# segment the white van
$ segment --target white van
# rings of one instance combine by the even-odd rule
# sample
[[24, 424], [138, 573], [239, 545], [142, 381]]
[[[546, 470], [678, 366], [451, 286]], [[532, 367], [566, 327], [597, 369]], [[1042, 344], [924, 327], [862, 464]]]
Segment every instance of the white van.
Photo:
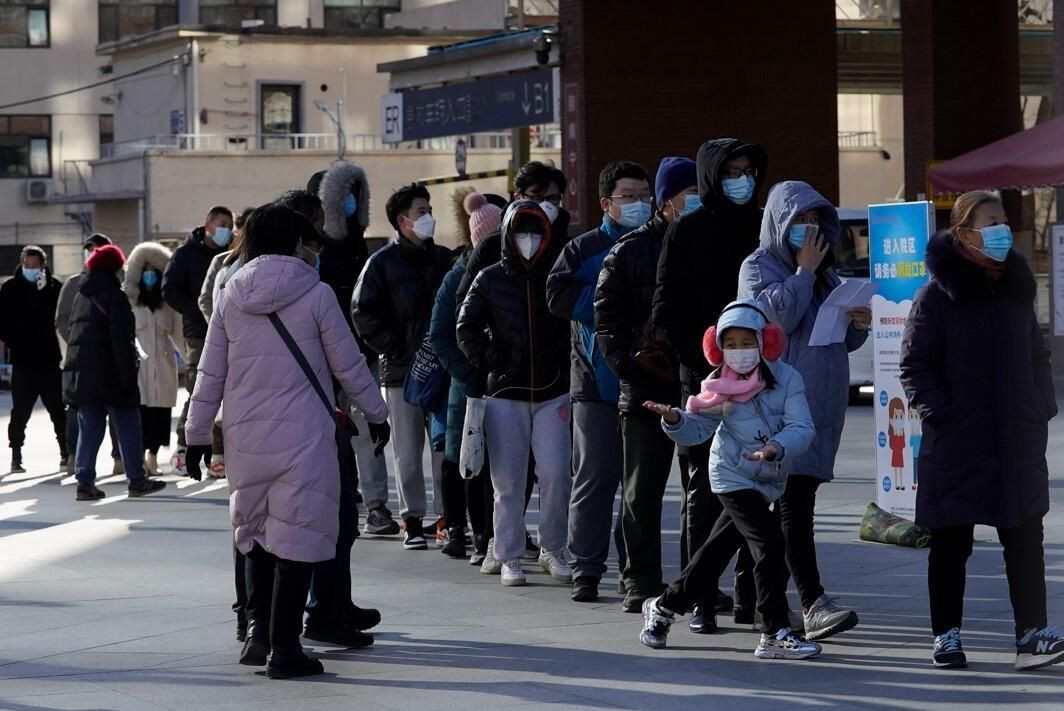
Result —
[[[837, 211], [841, 226], [840, 238], [835, 250], [835, 269], [843, 280], [856, 279], [867, 282], [870, 278], [869, 265], [869, 229], [867, 208], [840, 208]], [[870, 337], [860, 349], [850, 354], [849, 358], [851, 401], [861, 397], [871, 397], [874, 391], [873, 366], [873, 347], [872, 338]]]

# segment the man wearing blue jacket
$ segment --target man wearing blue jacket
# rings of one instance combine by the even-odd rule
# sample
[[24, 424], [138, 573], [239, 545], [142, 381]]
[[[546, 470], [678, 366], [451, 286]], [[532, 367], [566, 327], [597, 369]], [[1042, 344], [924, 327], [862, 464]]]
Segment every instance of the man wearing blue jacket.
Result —
[[572, 337], [570, 394], [573, 402], [573, 458], [574, 478], [568, 529], [568, 547], [573, 559], [573, 600], [580, 602], [597, 600], [599, 583], [606, 570], [614, 502], [623, 469], [623, 451], [617, 406], [620, 388], [618, 378], [610, 369], [595, 339], [594, 312], [594, 294], [604, 259], [614, 245], [627, 233], [641, 226], [651, 218], [652, 193], [648, 175], [642, 166], [628, 161], [618, 161], [606, 165], [599, 177], [600, 206], [604, 214], [602, 224], [566, 244], [547, 279], [547, 298], [550, 309], [556, 316], [570, 320]]

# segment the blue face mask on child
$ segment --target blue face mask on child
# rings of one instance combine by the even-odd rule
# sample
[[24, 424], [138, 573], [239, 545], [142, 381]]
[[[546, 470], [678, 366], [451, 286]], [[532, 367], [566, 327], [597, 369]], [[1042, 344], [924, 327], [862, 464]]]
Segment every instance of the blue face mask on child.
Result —
[[807, 224], [791, 224], [788, 235], [788, 243], [795, 252], [799, 251], [804, 247], [807, 234], [811, 231], [815, 236], [816, 226]]
[[348, 193], [343, 200], [343, 210], [345, 217], [349, 218], [356, 214], [357, 208], [357, 201], [353, 194]]
[[150, 289], [156, 286], [159, 281], [159, 273], [152, 270], [142, 272], [141, 281], [146, 288]]
[[978, 230], [982, 236], [984, 246], [980, 251], [989, 258], [999, 263], [1006, 261], [1009, 252], [1013, 245], [1013, 237], [1010, 227], [1006, 224], [999, 224], [986, 227]]

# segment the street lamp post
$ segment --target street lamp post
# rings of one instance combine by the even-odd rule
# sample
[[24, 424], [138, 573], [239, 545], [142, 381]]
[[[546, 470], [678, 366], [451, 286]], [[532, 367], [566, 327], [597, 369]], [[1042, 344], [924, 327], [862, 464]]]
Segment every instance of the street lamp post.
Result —
[[342, 160], [346, 152], [346, 135], [342, 124], [343, 108], [343, 100], [337, 102], [337, 113], [335, 114], [331, 111], [330, 106], [323, 100], [319, 99], [314, 102], [316, 108], [326, 114], [335, 127], [337, 132], [338, 144], [338, 151], [337, 160]]

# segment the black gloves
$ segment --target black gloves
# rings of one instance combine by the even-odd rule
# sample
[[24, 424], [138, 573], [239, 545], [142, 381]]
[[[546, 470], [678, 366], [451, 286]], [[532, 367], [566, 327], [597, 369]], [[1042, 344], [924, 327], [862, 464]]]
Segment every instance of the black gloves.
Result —
[[375, 445], [374, 452], [375, 456], [381, 456], [390, 438], [390, 425], [386, 422], [376, 424], [369, 421], [368, 427], [371, 440]]
[[202, 480], [202, 473], [200, 467], [201, 460], [204, 467], [209, 468], [213, 448], [209, 445], [194, 445], [186, 447], [186, 466], [187, 476], [197, 481]]

